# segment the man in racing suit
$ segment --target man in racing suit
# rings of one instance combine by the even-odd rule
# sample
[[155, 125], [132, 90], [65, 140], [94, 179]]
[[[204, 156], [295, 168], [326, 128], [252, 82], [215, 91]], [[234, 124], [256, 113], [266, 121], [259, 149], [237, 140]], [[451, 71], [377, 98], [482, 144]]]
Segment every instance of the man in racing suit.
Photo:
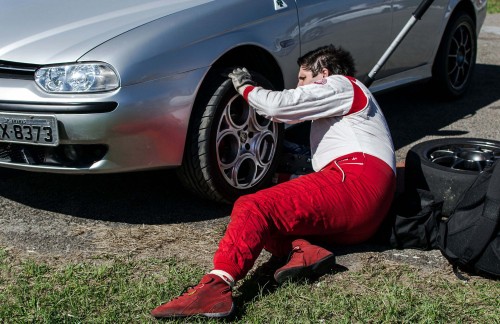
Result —
[[231, 314], [234, 307], [231, 290], [235, 282], [246, 275], [263, 249], [267, 250], [277, 257], [289, 256], [288, 263], [276, 270], [274, 277], [279, 283], [300, 277], [322, 275], [331, 269], [335, 262], [333, 253], [315, 244], [355, 244], [366, 240], [374, 234], [388, 212], [395, 190], [395, 156], [390, 132], [384, 117], [375, 99], [364, 85], [352, 77], [355, 71], [352, 57], [344, 50], [331, 45], [319, 48], [299, 58], [298, 88], [289, 90], [273, 91], [256, 86], [246, 68], [236, 69], [229, 75], [236, 89], [257, 113], [275, 122], [294, 123], [312, 120], [310, 138], [313, 168], [315, 172], [239, 198], [233, 208], [230, 222], [214, 256], [214, 270], [204, 276], [198, 285], [173, 300], [154, 309], [151, 315], [158, 317], [201, 315], [212, 317], [222, 317]]

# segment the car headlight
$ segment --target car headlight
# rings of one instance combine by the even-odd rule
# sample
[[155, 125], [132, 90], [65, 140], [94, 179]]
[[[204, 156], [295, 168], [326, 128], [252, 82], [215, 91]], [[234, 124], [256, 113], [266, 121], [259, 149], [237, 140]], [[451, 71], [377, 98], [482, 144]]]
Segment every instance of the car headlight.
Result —
[[35, 81], [43, 90], [52, 93], [81, 93], [98, 92], [114, 90], [118, 88], [120, 84], [118, 75], [111, 66], [105, 63], [96, 62], [90, 63], [82, 63], [51, 66], [39, 68], [35, 73]]

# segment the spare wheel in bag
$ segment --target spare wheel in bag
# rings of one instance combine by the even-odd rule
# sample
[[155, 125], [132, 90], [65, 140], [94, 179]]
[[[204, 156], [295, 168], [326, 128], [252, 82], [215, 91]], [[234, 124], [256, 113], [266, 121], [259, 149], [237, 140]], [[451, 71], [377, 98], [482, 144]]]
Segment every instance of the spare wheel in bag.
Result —
[[407, 154], [405, 164], [405, 191], [412, 191], [418, 189], [429, 190], [436, 198], [444, 201], [442, 215], [450, 215], [457, 201], [465, 190], [471, 186], [474, 180], [485, 167], [492, 165], [495, 160], [500, 158], [500, 142], [495, 140], [474, 138], [443, 138], [422, 142], [412, 147]]

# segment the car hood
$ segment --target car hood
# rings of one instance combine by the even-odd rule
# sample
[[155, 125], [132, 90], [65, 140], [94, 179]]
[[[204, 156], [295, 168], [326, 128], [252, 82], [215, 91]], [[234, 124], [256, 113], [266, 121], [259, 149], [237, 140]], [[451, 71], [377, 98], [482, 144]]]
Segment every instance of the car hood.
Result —
[[50, 64], [76, 61], [87, 52], [108, 40], [127, 31], [154, 20], [177, 12], [198, 6], [213, 0], [118, 0], [97, 0], [75, 1], [53, 0], [38, 1], [24, 0], [0, 0], [0, 56], [0, 60], [36, 64]]

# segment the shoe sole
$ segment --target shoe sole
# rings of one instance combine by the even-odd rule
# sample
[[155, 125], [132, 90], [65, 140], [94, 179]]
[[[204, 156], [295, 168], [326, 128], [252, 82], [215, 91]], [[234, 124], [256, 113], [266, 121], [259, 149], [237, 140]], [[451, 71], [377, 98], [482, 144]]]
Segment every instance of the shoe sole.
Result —
[[308, 266], [291, 268], [282, 271], [274, 275], [275, 280], [280, 284], [290, 280], [295, 280], [301, 278], [309, 278], [315, 276], [320, 276], [328, 272], [336, 263], [335, 255], [332, 254], [328, 256], [313, 264]]
[[234, 308], [234, 303], [232, 303], [231, 308], [228, 312], [222, 313], [204, 313], [201, 315], [211, 318], [219, 318], [228, 317], [232, 315], [235, 307]]
[[231, 308], [228, 312], [218, 313], [208, 313], [188, 314], [158, 314], [154, 315], [152, 314], [153, 317], [158, 318], [181, 318], [199, 316], [203, 316], [211, 318], [220, 318], [232, 316], [234, 311], [235, 307], [234, 303], [231, 304]]

